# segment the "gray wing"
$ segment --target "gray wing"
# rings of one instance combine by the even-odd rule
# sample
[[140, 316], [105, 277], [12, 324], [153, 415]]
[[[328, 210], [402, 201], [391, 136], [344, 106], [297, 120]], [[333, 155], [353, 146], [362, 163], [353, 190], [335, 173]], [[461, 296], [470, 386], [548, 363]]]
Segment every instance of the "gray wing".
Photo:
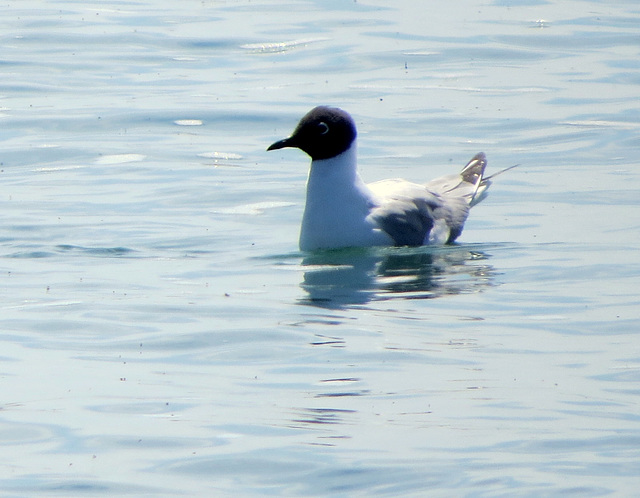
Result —
[[391, 237], [397, 246], [421, 246], [433, 228], [438, 216], [437, 212], [444, 207], [442, 200], [439, 196], [429, 191], [425, 186], [411, 183], [400, 179], [392, 179], [372, 183], [368, 186], [380, 202], [372, 208], [369, 217], [374, 223]]
[[423, 199], [396, 198], [387, 200], [384, 205], [374, 208], [369, 216], [379, 227], [391, 237], [397, 246], [421, 246], [434, 226], [434, 218], [433, 211], [435, 206]]
[[390, 236], [397, 245], [419, 246], [430, 238], [451, 243], [460, 235], [469, 212], [470, 207], [476, 204], [486, 196], [486, 190], [490, 184], [488, 179], [483, 178], [484, 170], [486, 166], [486, 156], [480, 152], [470, 160], [460, 173], [441, 177], [423, 185], [414, 184], [401, 179], [386, 180], [367, 185], [381, 202], [371, 210], [369, 218]]

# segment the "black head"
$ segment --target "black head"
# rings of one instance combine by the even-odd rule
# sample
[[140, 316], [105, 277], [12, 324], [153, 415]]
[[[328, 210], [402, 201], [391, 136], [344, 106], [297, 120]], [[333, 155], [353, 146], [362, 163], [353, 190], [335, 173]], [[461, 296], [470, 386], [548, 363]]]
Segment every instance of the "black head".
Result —
[[314, 160], [331, 158], [343, 152], [349, 148], [357, 136], [355, 124], [348, 113], [338, 108], [323, 106], [318, 106], [305, 115], [298, 124], [292, 135], [269, 146], [267, 150], [273, 150], [288, 147], [298, 148], [304, 151]]

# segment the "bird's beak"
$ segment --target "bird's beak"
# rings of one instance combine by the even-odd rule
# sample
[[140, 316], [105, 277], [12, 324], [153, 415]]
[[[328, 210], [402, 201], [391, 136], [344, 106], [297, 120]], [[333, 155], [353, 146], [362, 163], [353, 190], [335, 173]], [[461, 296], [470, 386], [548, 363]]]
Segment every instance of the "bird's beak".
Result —
[[291, 139], [291, 137], [289, 137], [271, 144], [267, 149], [267, 151], [275, 150], [284, 148], [289, 147], [296, 147]]

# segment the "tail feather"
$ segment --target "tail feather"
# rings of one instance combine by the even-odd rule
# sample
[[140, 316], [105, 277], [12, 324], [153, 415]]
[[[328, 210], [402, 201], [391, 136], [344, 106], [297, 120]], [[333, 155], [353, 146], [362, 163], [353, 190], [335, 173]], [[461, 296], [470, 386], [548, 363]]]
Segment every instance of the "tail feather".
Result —
[[466, 165], [459, 174], [448, 175], [434, 179], [424, 185], [429, 191], [446, 198], [450, 199], [463, 199], [466, 206], [470, 208], [482, 201], [487, 195], [493, 178], [517, 166], [515, 165], [504, 169], [490, 176], [484, 176], [487, 161], [484, 153], [480, 152], [473, 157]]
[[492, 179], [505, 172], [518, 166], [518, 164], [506, 168], [486, 177], [483, 176], [487, 161], [484, 153], [478, 153], [473, 157], [465, 167], [460, 174], [464, 181], [476, 186], [468, 206], [472, 207], [481, 202], [487, 196], [489, 187], [492, 183]]
[[503, 173], [519, 166], [520, 166], [520, 164], [516, 164], [509, 167], [503, 169], [495, 173], [488, 177], [484, 178], [485, 181], [489, 181], [499, 175]]
[[484, 153], [481, 152], [477, 154], [469, 161], [460, 174], [464, 182], [468, 183], [474, 186], [474, 190], [472, 192], [470, 197], [469, 206], [473, 206], [482, 200], [483, 194], [490, 184], [483, 176], [487, 163], [486, 157]]

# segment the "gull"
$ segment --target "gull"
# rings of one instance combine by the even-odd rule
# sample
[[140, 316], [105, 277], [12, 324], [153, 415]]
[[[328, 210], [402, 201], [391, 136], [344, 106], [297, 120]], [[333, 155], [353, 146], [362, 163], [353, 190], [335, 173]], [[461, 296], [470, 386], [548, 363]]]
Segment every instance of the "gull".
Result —
[[306, 114], [300, 121], [291, 136], [270, 145], [267, 150], [274, 150], [288, 147], [301, 149], [310, 156], [311, 162], [306, 191], [306, 202], [300, 231], [299, 246], [302, 251], [356, 247], [385, 246], [415, 246], [452, 243], [459, 237], [471, 208], [485, 198], [492, 178], [511, 167], [489, 177], [483, 176], [487, 161], [484, 153], [477, 153], [458, 174], [447, 175], [423, 184], [414, 183], [401, 179], [391, 179], [365, 184], [357, 169], [356, 141], [357, 133], [354, 121], [346, 111], [334, 107], [318, 106]]

